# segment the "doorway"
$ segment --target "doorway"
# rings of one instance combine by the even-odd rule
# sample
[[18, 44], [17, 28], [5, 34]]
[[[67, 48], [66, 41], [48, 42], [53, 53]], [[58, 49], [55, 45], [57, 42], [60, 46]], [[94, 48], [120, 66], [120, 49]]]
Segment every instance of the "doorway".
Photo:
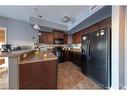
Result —
[[[7, 89], [8, 88], [8, 84], [7, 86], [8, 82], [8, 58], [6, 57], [0, 57], [0, 89]], [[0, 53], [2, 49], [2, 45], [7, 43], [7, 42], [6, 39], [7, 41], [6, 36], [6, 28], [4, 28], [0, 27]]]

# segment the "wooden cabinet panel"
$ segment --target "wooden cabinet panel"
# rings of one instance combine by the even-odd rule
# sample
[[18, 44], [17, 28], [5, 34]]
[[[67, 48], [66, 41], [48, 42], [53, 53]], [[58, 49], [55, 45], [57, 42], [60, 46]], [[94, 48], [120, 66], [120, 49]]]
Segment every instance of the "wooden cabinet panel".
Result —
[[68, 40], [66, 36], [64, 35], [65, 33], [61, 31], [55, 31], [51, 32], [42, 32], [42, 35], [39, 35], [39, 43], [52, 44], [53, 44], [55, 38], [56, 39], [65, 39], [65, 43], [67, 43], [67, 39]]
[[47, 33], [46, 37], [47, 35], [47, 43], [49, 44], [53, 44], [53, 33]]
[[66, 51], [68, 50], [64, 51], [64, 55], [65, 61], [70, 61], [75, 64], [79, 66], [81, 66], [81, 53], [74, 51]]
[[39, 42], [42, 43], [47, 43], [47, 33], [46, 32], [42, 32], [42, 35], [39, 35]]
[[45, 73], [44, 71], [44, 76], [45, 88], [48, 89], [52, 89], [50, 88], [54, 89], [52, 88], [57, 88], [57, 68], [58, 70], [56, 62], [57, 63], [56, 61], [53, 62], [49, 61], [51, 62], [47, 61], [45, 62], [44, 63], [45, 66], [44, 67]]
[[82, 36], [84, 33], [88, 33], [89, 32], [89, 28], [86, 28], [82, 30]]
[[81, 38], [80, 40], [81, 36], [79, 31], [78, 33], [73, 34], [72, 40], [73, 38], [73, 44], [76, 44], [81, 42]]
[[64, 34], [64, 44], [68, 44], [68, 35], [66, 34]]
[[97, 24], [99, 23], [95, 24], [89, 27], [89, 32], [93, 32], [99, 30], [99, 24]]
[[106, 19], [100, 22], [100, 29], [102, 29], [106, 27], [111, 28], [111, 18], [107, 18], [109, 19]]
[[93, 32], [106, 27], [111, 28], [111, 18], [108, 18], [104, 20], [95, 24], [88, 27], [77, 32], [72, 35], [72, 38], [73, 44], [81, 43], [81, 38], [84, 33], [89, 32]]
[[54, 34], [54, 38], [59, 38], [59, 32], [55, 31], [52, 33]]
[[49, 44], [53, 44], [53, 33], [47, 32], [42, 32], [42, 35], [39, 35], [39, 42], [42, 43]]
[[5, 59], [3, 58], [1, 59], [0, 60], [0, 65], [4, 64], [5, 63]]
[[22, 89], [56, 89], [57, 87], [57, 60], [51, 60], [53, 61], [48, 61], [35, 63], [21, 64], [19, 64], [19, 88]]
[[54, 38], [57, 39], [64, 39], [64, 32], [55, 30], [53, 31], [54, 35]]
[[70, 51], [66, 50], [64, 52], [64, 61], [69, 61], [70, 60], [69, 56], [69, 52]]
[[73, 34], [72, 37], [72, 41], [74, 45], [76, 42], [76, 34]]
[[0, 42], [5, 43], [5, 31], [0, 29]]
[[63, 32], [59, 32], [59, 37], [60, 39], [64, 39], [64, 33]]

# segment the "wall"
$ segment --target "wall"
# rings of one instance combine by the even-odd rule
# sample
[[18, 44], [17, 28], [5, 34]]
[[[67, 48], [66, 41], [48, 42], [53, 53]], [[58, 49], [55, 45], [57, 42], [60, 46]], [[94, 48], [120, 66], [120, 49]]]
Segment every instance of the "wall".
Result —
[[31, 37], [37, 37], [37, 35], [29, 23], [13, 19], [8, 18], [0, 17], [0, 27], [4, 27], [7, 28], [7, 42], [8, 44], [17, 45], [21, 45], [32, 46], [33, 44], [33, 38]]
[[113, 6], [112, 9], [112, 69], [111, 67], [112, 71], [112, 78], [111, 76], [112, 84], [112, 89], [124, 89], [124, 69], [125, 65], [124, 58], [125, 57], [124, 54], [124, 37], [125, 29], [124, 25], [125, 21], [124, 19], [125, 17], [124, 12], [125, 14], [124, 7], [122, 6]]
[[124, 89], [124, 83], [125, 85], [124, 80], [125, 75], [124, 77], [125, 70], [124, 67], [125, 69], [125, 63], [124, 59], [125, 55], [124, 54], [125, 50], [125, 46], [124, 42], [125, 38], [124, 35], [125, 37], [125, 7], [121, 6], [120, 9], [120, 17], [119, 24], [120, 22], [119, 27], [120, 27], [119, 30], [119, 84], [120, 82], [119, 87], [120, 89]]
[[125, 87], [127, 90], [127, 6], [125, 9]]
[[78, 25], [70, 30], [69, 32], [72, 34], [79, 31], [80, 30], [85, 28], [100, 21], [105, 19], [109, 17], [110, 17], [112, 12], [111, 13], [112, 8], [111, 10], [112, 7], [110, 6], [106, 6], [104, 7], [95, 13], [91, 16], [89, 17]]

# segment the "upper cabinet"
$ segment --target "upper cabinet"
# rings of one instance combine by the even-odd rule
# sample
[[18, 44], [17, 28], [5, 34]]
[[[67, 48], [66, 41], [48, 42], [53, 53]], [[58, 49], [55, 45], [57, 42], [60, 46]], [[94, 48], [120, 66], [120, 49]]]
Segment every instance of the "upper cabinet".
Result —
[[68, 35], [66, 34], [64, 34], [64, 44], [68, 44]]
[[53, 33], [47, 32], [42, 32], [42, 35], [39, 35], [39, 43], [52, 44], [53, 44]]
[[107, 18], [109, 19], [106, 19], [100, 22], [100, 29], [102, 29], [106, 27], [111, 28], [111, 18]]
[[81, 38], [84, 33], [88, 32], [92, 32], [96, 31], [100, 29], [107, 28], [105, 27], [111, 28], [111, 18], [107, 18], [107, 19], [101, 21], [95, 24], [81, 30], [73, 34], [72, 37], [73, 44], [81, 43]]
[[54, 39], [63, 39], [64, 40], [64, 44], [67, 44], [68, 42], [68, 36], [65, 32], [61, 31], [54, 30], [53, 32], [42, 32], [42, 35], [39, 35], [39, 43], [49, 44], [53, 44], [54, 43]]
[[89, 28], [89, 32], [93, 32], [99, 30], [99, 23], [97, 23], [95, 24], [90, 26]]
[[61, 31], [54, 30], [53, 32], [55, 40], [56, 39], [64, 39], [64, 33], [65, 32]]

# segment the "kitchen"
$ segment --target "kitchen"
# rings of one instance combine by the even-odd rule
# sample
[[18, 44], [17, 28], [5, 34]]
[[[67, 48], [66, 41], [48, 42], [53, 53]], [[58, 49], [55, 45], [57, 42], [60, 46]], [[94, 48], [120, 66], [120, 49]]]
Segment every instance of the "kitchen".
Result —
[[[2, 89], [110, 89], [113, 85], [112, 76], [113, 78], [112, 72], [111, 51], [112, 53], [111, 47], [112, 48], [111, 42], [112, 22], [112, 6], [52, 6], [27, 6], [23, 7], [19, 6], [1, 6], [0, 10], [1, 14], [4, 11], [0, 18], [0, 27], [5, 27], [7, 33], [5, 33], [4, 37], [6, 41], [5, 42], [0, 39], [1, 43], [1, 50], [0, 57], [3, 58], [5, 57], [7, 61], [1, 61], [1, 64], [8, 64], [4, 73], [6, 76], [6, 86]], [[31, 12], [25, 13], [30, 16], [29, 19], [22, 18], [21, 14], [11, 14], [14, 12], [18, 12], [18, 10], [22, 10], [22, 12], [27, 9]], [[91, 39], [90, 43], [85, 42], [87, 36], [85, 35], [89, 35], [88, 39]], [[90, 66], [90, 60], [95, 63], [95, 65]], [[68, 12], [69, 16], [65, 15], [61, 17], [62, 14], [67, 14]], [[55, 18], [55, 16], [59, 16], [59, 20]], [[92, 36], [95, 32], [96, 37]], [[56, 9], [59, 9], [59, 12], [56, 12]], [[64, 12], [60, 14], [61, 10]], [[6, 11], [10, 9], [10, 12]], [[70, 11], [73, 9], [74, 11]], [[56, 20], [55, 22], [52, 20]], [[100, 64], [99, 66], [96, 64]]]

